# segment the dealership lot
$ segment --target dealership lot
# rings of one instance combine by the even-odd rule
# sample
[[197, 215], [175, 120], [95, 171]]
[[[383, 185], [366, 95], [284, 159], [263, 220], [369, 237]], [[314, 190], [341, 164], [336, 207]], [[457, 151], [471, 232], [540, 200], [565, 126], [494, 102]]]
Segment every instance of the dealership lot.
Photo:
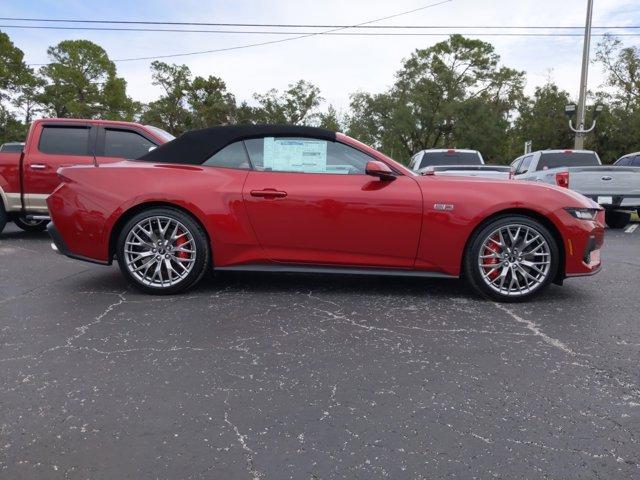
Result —
[[316, 276], [228, 275], [204, 282], [198, 289], [175, 297], [147, 297], [128, 287], [116, 267], [99, 267], [54, 255], [46, 235], [25, 234], [10, 225], [0, 239], [0, 478], [428, 478], [451, 475], [463, 478], [482, 477], [627, 478], [640, 475], [640, 294], [640, 232], [607, 231], [603, 270], [598, 276], [569, 280], [530, 303], [515, 305], [496, 304], [474, 296], [460, 281]]

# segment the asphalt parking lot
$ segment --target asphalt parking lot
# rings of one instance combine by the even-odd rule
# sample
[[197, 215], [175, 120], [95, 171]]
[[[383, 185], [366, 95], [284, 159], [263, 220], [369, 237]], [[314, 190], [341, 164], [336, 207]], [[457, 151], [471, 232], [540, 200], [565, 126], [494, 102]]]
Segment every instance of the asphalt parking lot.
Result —
[[100, 267], [71, 260], [51, 253], [47, 234], [25, 234], [10, 225], [0, 239], [0, 477], [9, 479], [58, 478], [213, 478], [217, 479], [386, 478], [639, 478], [640, 466], [640, 227], [631, 233], [607, 231], [603, 271], [598, 276], [570, 280], [530, 304], [500, 305], [477, 298], [459, 281], [319, 276], [229, 275], [204, 282], [197, 290], [175, 297], [144, 296], [127, 286], [116, 267]]

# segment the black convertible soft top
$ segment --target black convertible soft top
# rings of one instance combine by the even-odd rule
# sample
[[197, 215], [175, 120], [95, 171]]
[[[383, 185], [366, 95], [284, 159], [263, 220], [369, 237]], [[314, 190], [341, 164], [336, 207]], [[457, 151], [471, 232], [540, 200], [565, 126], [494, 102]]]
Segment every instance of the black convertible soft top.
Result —
[[201, 164], [224, 147], [239, 140], [261, 137], [308, 137], [331, 141], [336, 141], [336, 133], [327, 129], [301, 126], [279, 125], [234, 125], [232, 126], [222, 126], [190, 131], [138, 158], [137, 160], [160, 163]]

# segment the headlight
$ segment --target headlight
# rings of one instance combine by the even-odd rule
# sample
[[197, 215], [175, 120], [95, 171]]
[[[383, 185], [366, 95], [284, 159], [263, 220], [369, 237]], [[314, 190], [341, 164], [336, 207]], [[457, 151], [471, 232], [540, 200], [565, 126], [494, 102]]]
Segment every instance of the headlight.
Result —
[[599, 209], [579, 208], [566, 208], [565, 210], [574, 217], [578, 219], [587, 220], [595, 220], [598, 210]]

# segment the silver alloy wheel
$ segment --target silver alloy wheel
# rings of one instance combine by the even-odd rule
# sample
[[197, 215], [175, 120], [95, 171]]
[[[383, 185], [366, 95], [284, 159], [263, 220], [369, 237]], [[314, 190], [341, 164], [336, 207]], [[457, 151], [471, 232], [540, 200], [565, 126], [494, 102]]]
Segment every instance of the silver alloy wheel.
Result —
[[478, 268], [483, 279], [490, 288], [502, 295], [511, 296], [521, 296], [530, 293], [540, 287], [548, 277], [551, 267], [551, 250], [548, 243], [542, 234], [531, 226], [520, 224], [509, 224], [498, 228], [489, 234], [484, 241], [478, 255]]
[[133, 226], [126, 237], [124, 248], [125, 263], [128, 270], [135, 278], [145, 285], [153, 287], [171, 287], [183, 281], [193, 269], [196, 258], [196, 246], [193, 236], [184, 224], [172, 218], [164, 216], [154, 216], [143, 219]]

